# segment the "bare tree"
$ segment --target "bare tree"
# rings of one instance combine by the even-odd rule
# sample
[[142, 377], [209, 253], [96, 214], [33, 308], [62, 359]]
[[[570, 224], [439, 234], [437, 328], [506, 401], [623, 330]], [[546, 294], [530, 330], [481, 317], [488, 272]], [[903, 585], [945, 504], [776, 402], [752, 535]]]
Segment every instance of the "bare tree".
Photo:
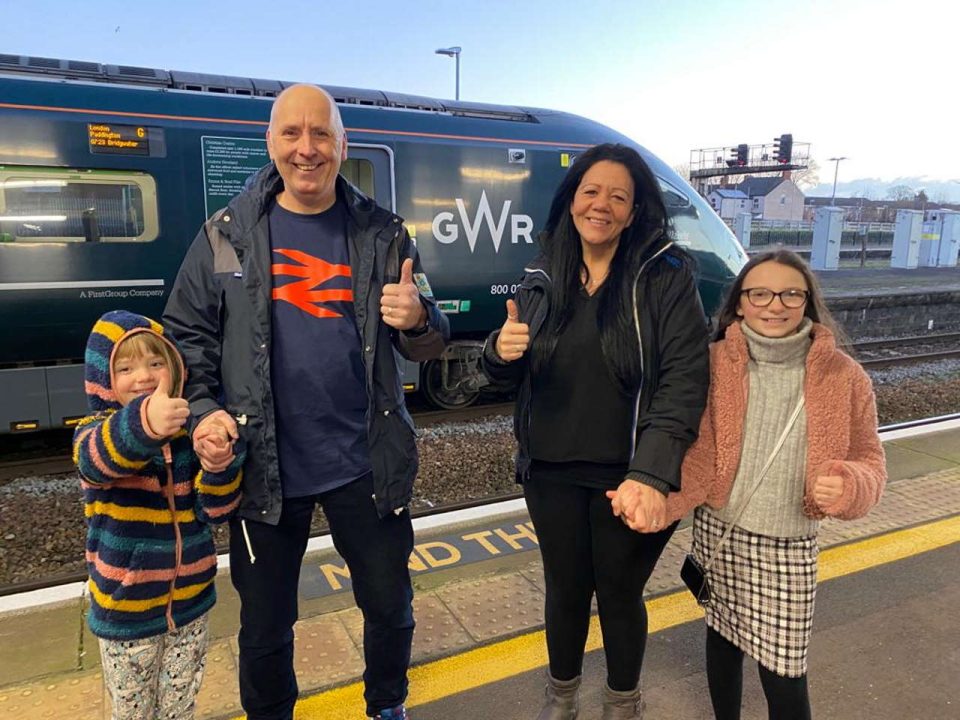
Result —
[[895, 201], [901, 201], [912, 200], [915, 195], [914, 191], [910, 186], [903, 184], [899, 185], [896, 185], [889, 188], [887, 194], [888, 199], [891, 199]]
[[805, 168], [795, 170], [791, 172], [791, 178], [796, 185], [802, 190], [813, 188], [819, 184], [819, 173], [820, 167], [814, 158], [810, 158]]
[[674, 166], [673, 170], [684, 179], [688, 181], [690, 180], [690, 163], [683, 163]]

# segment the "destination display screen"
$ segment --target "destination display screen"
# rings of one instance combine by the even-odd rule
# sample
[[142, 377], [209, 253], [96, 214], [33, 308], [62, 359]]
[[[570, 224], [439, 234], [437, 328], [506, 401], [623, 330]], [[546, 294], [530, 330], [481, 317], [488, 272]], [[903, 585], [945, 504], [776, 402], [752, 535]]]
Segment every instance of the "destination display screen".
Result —
[[147, 156], [165, 156], [165, 142], [162, 128], [149, 127], [140, 125], [132, 125], [108, 123], [88, 123], [88, 139], [90, 151], [97, 154], [113, 154]]

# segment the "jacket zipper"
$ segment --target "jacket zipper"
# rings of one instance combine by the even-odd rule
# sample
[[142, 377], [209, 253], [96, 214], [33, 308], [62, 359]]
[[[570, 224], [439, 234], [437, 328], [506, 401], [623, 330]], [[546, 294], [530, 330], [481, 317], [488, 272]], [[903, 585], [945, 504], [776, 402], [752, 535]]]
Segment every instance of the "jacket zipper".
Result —
[[[370, 275], [367, 279], [367, 289], [368, 295], [373, 284], [373, 278], [376, 272], [376, 240], [383, 231], [389, 232], [390, 226], [397, 226], [386, 250], [386, 256], [383, 267], [383, 283], [388, 281], [387, 273], [390, 269], [391, 259], [395, 260], [398, 283], [401, 271], [401, 262], [399, 250], [397, 243], [402, 227], [399, 217], [393, 214], [391, 220], [377, 231], [374, 238], [374, 251], [370, 269]], [[373, 333], [373, 338], [367, 347], [365, 328], [360, 328], [361, 346], [364, 352], [365, 378], [367, 387], [368, 399], [367, 426], [368, 431], [372, 430], [373, 415], [376, 411], [375, 406], [374, 371], [379, 333], [379, 329]], [[378, 500], [375, 491], [371, 497], [376, 509]], [[393, 508], [394, 515], [399, 515], [403, 508]], [[368, 313], [365, 323], [372, 322]], [[369, 366], [369, 377], [367, 377], [367, 370]], [[378, 317], [376, 321], [378, 325], [380, 321]]]
[[640, 406], [645, 377], [644, 356], [638, 306], [638, 283], [647, 266], [672, 246], [674, 242], [669, 242], [642, 264], [636, 276], [632, 295], [634, 323], [638, 341], [641, 370], [640, 384], [635, 402], [632, 437], [633, 441], [630, 450], [630, 457], [632, 457], [637, 448], [637, 432], [639, 421]]
[[[525, 382], [530, 386], [528, 393], [530, 396], [526, 405], [526, 440], [529, 444], [530, 430], [532, 422], [532, 381], [527, 372]], [[524, 271], [530, 274], [537, 273], [542, 274], [548, 283], [552, 281], [549, 275], [545, 270], [538, 268], [533, 268], [524, 266]], [[529, 478], [531, 460], [528, 456], [527, 461], [527, 467], [524, 472], [522, 478], [525, 483]], [[541, 330], [543, 323], [542, 320], [537, 329], [537, 334]], [[530, 290], [535, 289], [531, 286]]]

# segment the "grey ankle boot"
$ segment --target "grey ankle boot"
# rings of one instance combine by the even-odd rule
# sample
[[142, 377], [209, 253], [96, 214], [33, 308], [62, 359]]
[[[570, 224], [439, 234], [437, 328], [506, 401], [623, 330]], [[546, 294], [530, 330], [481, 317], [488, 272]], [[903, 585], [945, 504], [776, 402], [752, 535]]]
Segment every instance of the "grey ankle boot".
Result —
[[644, 712], [644, 703], [639, 685], [632, 691], [613, 691], [605, 683], [603, 698], [603, 708], [601, 720], [641, 720]]
[[546, 675], [547, 682], [545, 690], [545, 702], [536, 720], [576, 720], [579, 710], [579, 689], [581, 680], [579, 676], [571, 680], [565, 681], [560, 681], [553, 678], [548, 671]]

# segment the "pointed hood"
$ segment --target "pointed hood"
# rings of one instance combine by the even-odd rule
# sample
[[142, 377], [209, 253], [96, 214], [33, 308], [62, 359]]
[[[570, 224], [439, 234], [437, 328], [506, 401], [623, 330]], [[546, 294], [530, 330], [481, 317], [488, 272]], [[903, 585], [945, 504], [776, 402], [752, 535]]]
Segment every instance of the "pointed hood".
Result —
[[104, 314], [95, 324], [88, 339], [85, 352], [85, 386], [90, 410], [95, 413], [120, 409], [122, 405], [117, 399], [113, 386], [112, 370], [114, 354], [119, 343], [134, 334], [144, 332], [151, 333], [170, 346], [179, 365], [179, 374], [180, 380], [175, 391], [178, 396], [182, 394], [185, 377], [185, 368], [181, 351], [171, 336], [167, 335], [159, 323], [147, 317], [124, 310], [116, 310]]

